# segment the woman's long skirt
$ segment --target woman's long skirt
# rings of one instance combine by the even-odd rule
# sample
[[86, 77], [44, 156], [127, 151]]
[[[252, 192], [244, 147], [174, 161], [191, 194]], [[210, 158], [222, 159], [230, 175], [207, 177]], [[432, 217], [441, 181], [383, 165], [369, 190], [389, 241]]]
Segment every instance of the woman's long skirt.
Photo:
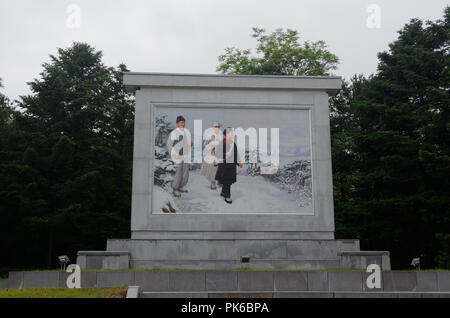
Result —
[[215, 181], [216, 174], [217, 172], [218, 166], [214, 166], [214, 164], [204, 163], [203, 163], [200, 171], [201, 175], [206, 177], [210, 182]]

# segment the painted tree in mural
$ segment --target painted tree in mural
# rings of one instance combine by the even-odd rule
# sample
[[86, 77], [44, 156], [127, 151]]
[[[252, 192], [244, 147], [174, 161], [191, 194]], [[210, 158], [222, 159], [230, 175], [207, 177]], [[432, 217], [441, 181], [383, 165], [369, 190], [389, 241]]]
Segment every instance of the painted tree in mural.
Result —
[[176, 171], [176, 166], [170, 158], [168, 151], [166, 147], [166, 142], [169, 135], [171, 131], [175, 129], [175, 126], [168, 121], [166, 114], [160, 117], [156, 117], [155, 122], [155, 146], [154, 169], [154, 184], [164, 188], [173, 180], [173, 176]]
[[297, 160], [282, 167], [281, 167], [277, 173], [273, 174], [264, 175], [264, 177], [277, 185], [282, 190], [295, 196], [297, 202], [301, 207], [308, 206], [312, 203], [312, 187], [311, 168], [311, 164], [309, 160]]
[[247, 168], [247, 174], [250, 175], [259, 175], [260, 173], [260, 162], [259, 149], [258, 147], [255, 149], [251, 149], [253, 150], [246, 149], [245, 154], [245, 160]]

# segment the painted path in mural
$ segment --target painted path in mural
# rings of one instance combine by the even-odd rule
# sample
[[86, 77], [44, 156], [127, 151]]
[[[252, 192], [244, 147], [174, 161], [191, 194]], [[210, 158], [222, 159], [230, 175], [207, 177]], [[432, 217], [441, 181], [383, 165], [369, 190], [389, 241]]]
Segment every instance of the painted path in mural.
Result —
[[185, 188], [190, 192], [182, 194], [181, 198], [175, 198], [160, 188], [155, 187], [153, 212], [159, 213], [161, 210], [160, 206], [165, 202], [170, 200], [176, 209], [176, 213], [235, 214], [274, 214], [281, 213], [312, 214], [312, 207], [299, 207], [294, 196], [277, 188], [275, 185], [268, 182], [261, 176], [255, 176], [237, 175], [237, 181], [231, 188], [232, 204], [226, 203], [220, 195], [221, 188], [219, 187], [215, 190], [211, 190], [209, 181], [204, 177], [200, 175], [200, 170], [190, 171], [189, 182]]

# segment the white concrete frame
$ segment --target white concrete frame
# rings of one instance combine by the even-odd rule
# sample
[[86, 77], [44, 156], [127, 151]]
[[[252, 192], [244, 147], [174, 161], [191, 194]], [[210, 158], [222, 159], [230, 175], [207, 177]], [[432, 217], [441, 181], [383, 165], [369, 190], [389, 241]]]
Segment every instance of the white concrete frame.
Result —
[[[252, 76], [209, 75], [195, 74], [129, 73], [124, 73], [124, 83], [128, 91], [136, 91], [135, 128], [132, 203], [132, 218], [131, 222], [132, 238], [142, 238], [151, 237], [151, 233], [183, 233], [188, 236], [192, 233], [193, 237], [197, 237], [199, 232], [209, 232], [220, 238], [221, 232], [258, 233], [276, 233], [290, 235], [289, 233], [302, 233], [302, 237], [319, 237], [334, 238], [334, 221], [330, 131], [329, 122], [328, 94], [335, 94], [341, 88], [341, 79], [337, 77]], [[256, 107], [261, 108], [310, 108], [310, 115], [312, 172], [314, 215], [282, 214], [260, 214], [256, 215], [242, 214], [151, 214], [151, 194], [153, 170], [152, 162], [153, 156], [153, 107], [176, 106], [180, 105], [199, 106], [239, 107], [246, 108]]]

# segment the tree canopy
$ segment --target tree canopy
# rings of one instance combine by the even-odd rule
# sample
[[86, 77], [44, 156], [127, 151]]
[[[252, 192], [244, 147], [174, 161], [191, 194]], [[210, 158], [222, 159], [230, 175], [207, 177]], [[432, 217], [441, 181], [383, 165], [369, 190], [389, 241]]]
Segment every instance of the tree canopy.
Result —
[[399, 31], [399, 38], [389, 45], [389, 51], [378, 53], [379, 62], [376, 74], [367, 78], [355, 75], [349, 83], [345, 82], [339, 95], [331, 99], [331, 123], [337, 235], [360, 236], [363, 248], [391, 250], [394, 266], [407, 266], [413, 257], [421, 257], [425, 266], [450, 267], [449, 259], [450, 199], [448, 195], [450, 170], [450, 126], [449, 122], [450, 88], [450, 7], [444, 10], [444, 18], [435, 22], [413, 19]]
[[270, 34], [265, 34], [265, 29], [254, 27], [252, 37], [256, 39], [258, 43], [256, 50], [257, 56], [251, 56], [251, 49], [240, 49], [233, 47], [225, 49], [225, 54], [219, 56], [219, 65], [216, 71], [226, 74], [249, 74], [272, 75], [307, 75], [312, 76], [331, 75], [330, 71], [337, 69], [338, 60], [337, 56], [329, 52], [324, 41], [319, 41], [315, 42], [305, 41], [303, 44], [299, 43], [299, 36], [297, 31], [289, 29], [285, 31], [281, 29], [277, 29]]
[[29, 83], [33, 94], [21, 97], [16, 111], [10, 110], [9, 132], [1, 137], [2, 154], [0, 164], [0, 208], [3, 219], [0, 230], [2, 249], [9, 258], [6, 262], [13, 264], [38, 264], [50, 266], [55, 262], [57, 253], [69, 253], [74, 261], [76, 251], [82, 249], [104, 249], [107, 237], [129, 237], [133, 125], [134, 113], [133, 98], [125, 92], [122, 83], [122, 72], [127, 70], [125, 65], [120, 65], [116, 68], [106, 67], [102, 62], [102, 53], [83, 43], [74, 43], [70, 48], [58, 50], [57, 55], [50, 55], [50, 62], [44, 64], [40, 77]]

